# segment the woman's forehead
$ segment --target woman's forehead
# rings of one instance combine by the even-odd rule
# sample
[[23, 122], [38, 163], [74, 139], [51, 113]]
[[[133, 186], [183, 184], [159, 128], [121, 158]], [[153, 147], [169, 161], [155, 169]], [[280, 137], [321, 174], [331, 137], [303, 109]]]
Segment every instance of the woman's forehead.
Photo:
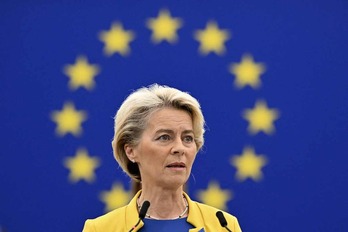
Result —
[[153, 113], [149, 118], [148, 123], [148, 127], [150, 127], [157, 130], [162, 129], [166, 129], [183, 128], [186, 130], [192, 130], [192, 120], [191, 116], [187, 111], [171, 108], [163, 108]]

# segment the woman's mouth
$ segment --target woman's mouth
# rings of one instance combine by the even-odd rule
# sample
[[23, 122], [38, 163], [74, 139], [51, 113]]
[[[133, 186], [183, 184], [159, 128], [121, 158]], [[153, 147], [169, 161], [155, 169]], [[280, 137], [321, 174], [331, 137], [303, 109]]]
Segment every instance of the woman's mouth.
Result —
[[175, 162], [173, 163], [172, 163], [166, 166], [166, 167], [171, 169], [174, 170], [181, 170], [187, 167], [186, 166], [183, 162]]

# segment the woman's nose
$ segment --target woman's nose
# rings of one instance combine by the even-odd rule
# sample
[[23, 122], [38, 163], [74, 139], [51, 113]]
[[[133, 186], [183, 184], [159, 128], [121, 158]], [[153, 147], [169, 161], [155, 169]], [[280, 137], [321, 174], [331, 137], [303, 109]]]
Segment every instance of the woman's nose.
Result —
[[182, 140], [180, 139], [182, 138], [174, 140], [173, 145], [171, 152], [172, 154], [179, 155], [183, 155], [185, 152], [185, 147]]

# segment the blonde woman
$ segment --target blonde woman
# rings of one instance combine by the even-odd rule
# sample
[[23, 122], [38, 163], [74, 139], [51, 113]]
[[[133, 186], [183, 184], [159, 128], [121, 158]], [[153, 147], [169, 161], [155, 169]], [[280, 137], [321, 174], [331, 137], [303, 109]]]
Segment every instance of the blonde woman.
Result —
[[98, 231], [102, 232], [131, 231], [139, 231], [143, 232], [150, 231], [215, 231], [227, 231], [240, 232], [241, 230], [236, 217], [213, 207], [193, 201], [184, 191], [183, 187], [188, 180], [197, 153], [202, 147], [204, 143], [204, 118], [198, 101], [187, 93], [174, 88], [155, 84], [148, 87], [140, 88], [128, 96], [119, 109], [115, 118], [115, 132], [112, 145], [115, 158], [124, 171], [134, 180], [141, 183], [141, 190], [137, 192], [128, 205], [110, 212], [98, 218], [87, 220], [84, 227], [83, 232]]

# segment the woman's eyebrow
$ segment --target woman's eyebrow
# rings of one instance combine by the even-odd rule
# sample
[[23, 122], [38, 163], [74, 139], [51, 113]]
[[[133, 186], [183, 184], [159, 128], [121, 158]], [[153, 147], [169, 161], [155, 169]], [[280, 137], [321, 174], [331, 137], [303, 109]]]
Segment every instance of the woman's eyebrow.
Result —
[[[164, 133], [173, 134], [174, 132], [173, 130], [169, 129], [159, 129], [155, 132], [156, 134], [160, 133]], [[194, 134], [194, 131], [192, 130], [185, 130], [181, 133], [186, 134], [190, 134], [190, 133]]]
[[186, 134], [190, 134], [190, 133], [194, 134], [194, 131], [192, 130], [184, 130], [183, 133]]
[[167, 129], [159, 129], [154, 133], [158, 134], [156, 133], [167, 133], [172, 134], [175, 132], [173, 130]]

